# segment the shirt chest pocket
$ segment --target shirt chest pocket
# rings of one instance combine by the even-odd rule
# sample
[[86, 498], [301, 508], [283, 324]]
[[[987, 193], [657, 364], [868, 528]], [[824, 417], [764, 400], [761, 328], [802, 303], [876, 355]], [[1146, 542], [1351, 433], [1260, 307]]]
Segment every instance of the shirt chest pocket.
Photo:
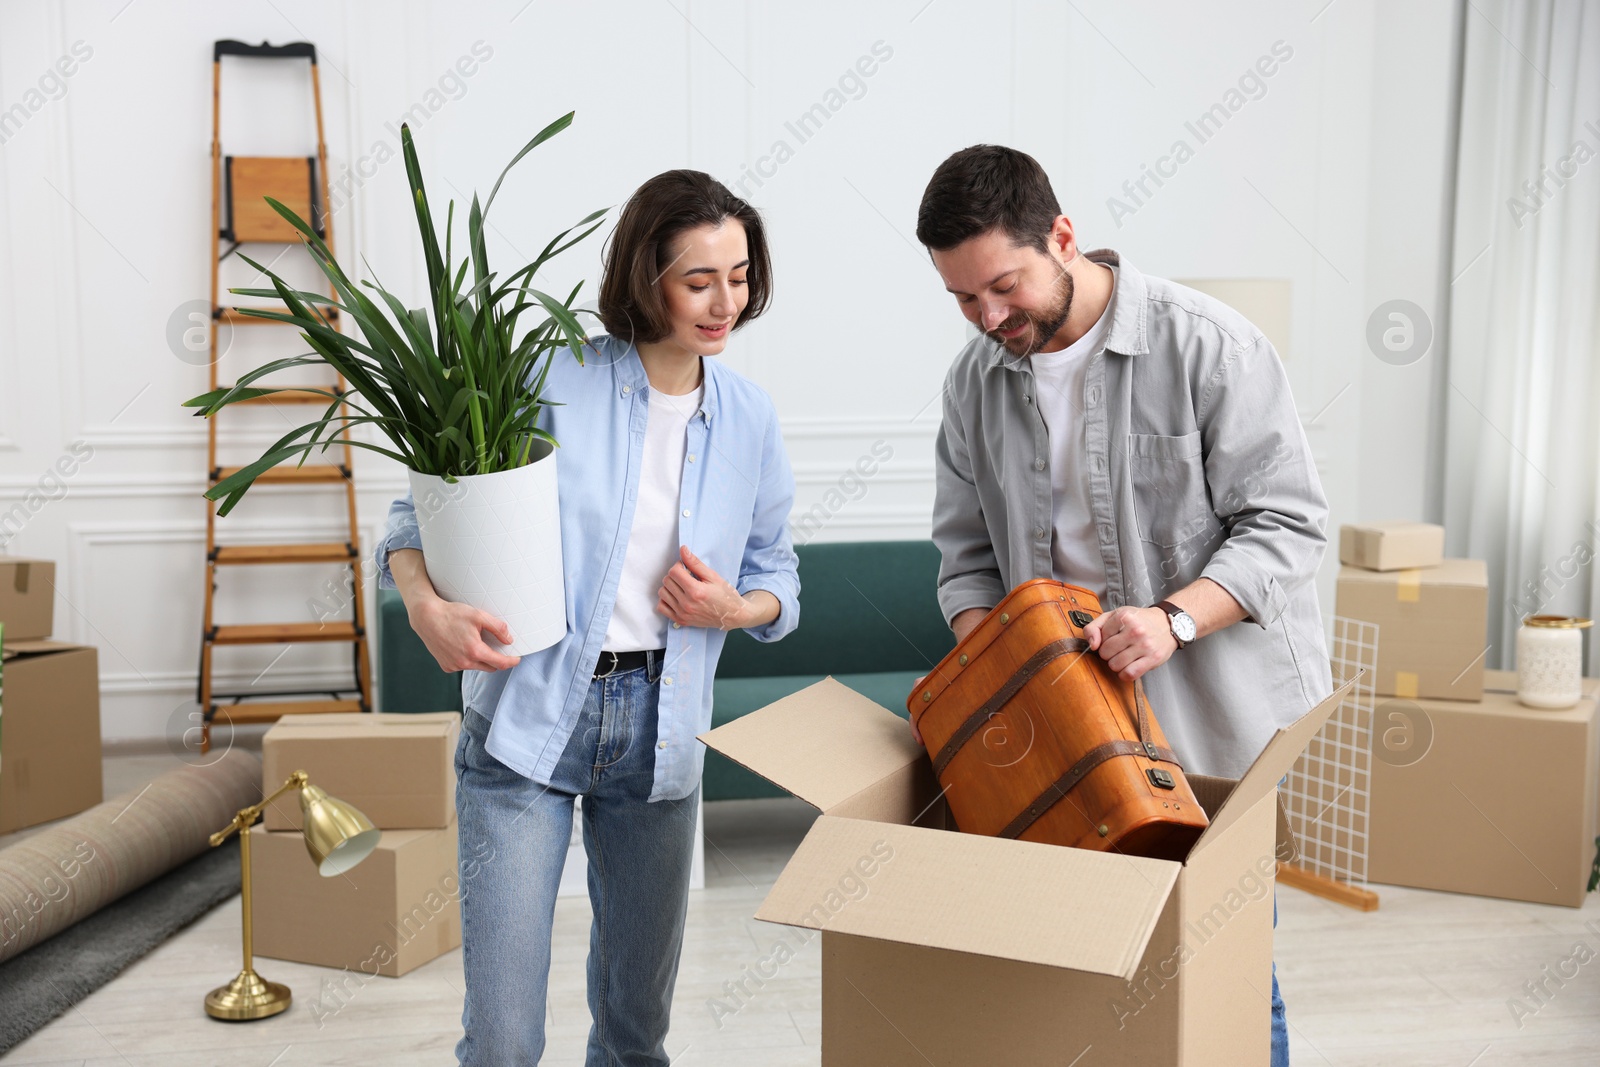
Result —
[[1129, 464], [1137, 525], [1142, 540], [1166, 547], [1178, 545], [1205, 531], [1213, 521], [1205, 475], [1199, 430], [1178, 436], [1129, 434]]

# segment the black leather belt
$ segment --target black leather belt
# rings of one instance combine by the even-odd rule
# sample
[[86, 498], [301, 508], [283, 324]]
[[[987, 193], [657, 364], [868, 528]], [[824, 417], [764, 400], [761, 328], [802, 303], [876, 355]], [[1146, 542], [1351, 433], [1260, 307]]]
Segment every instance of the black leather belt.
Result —
[[653, 655], [659, 659], [664, 656], [665, 649], [618, 652], [604, 650], [600, 654], [593, 677], [602, 678], [644, 668], [650, 663], [649, 657]]

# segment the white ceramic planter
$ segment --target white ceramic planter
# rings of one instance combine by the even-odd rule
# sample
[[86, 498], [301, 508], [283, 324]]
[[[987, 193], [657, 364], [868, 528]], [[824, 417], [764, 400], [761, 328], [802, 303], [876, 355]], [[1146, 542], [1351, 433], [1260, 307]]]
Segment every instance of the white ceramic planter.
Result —
[[450, 601], [467, 603], [507, 622], [514, 642], [503, 648], [491, 639], [490, 646], [509, 655], [523, 655], [555, 645], [567, 632], [558, 500], [556, 455], [543, 441], [544, 456], [512, 471], [463, 477], [452, 483], [436, 476], [408, 472], [428, 573], [438, 593]]

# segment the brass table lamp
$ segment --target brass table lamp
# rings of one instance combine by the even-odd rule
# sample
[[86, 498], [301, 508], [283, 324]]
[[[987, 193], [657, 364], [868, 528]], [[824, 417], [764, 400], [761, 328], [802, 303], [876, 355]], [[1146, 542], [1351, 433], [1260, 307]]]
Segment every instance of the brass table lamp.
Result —
[[256, 804], [240, 810], [229, 825], [208, 838], [214, 848], [237, 832], [240, 838], [243, 969], [230, 983], [212, 990], [205, 998], [205, 1012], [216, 1019], [246, 1021], [266, 1018], [288, 1009], [292, 994], [286, 986], [262, 979], [253, 969], [250, 828], [268, 804], [290, 789], [299, 789], [305, 844], [322, 877], [341, 874], [363, 861], [377, 845], [381, 834], [359, 810], [326, 794], [322, 789], [309, 783], [307, 773], [296, 770], [277, 790]]

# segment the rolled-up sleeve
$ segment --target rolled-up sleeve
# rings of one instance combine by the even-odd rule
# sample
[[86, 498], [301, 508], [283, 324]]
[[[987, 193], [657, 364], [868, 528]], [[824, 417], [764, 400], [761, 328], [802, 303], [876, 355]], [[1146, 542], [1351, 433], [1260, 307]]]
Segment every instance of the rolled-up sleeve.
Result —
[[422, 549], [422, 543], [412, 496], [408, 490], [405, 496], [393, 501], [388, 512], [385, 533], [376, 546], [374, 553], [379, 588], [392, 589], [396, 588], [390, 567], [389, 554], [398, 549]]
[[1279, 619], [1292, 592], [1315, 578], [1325, 552], [1328, 506], [1280, 359], [1269, 342], [1260, 337], [1241, 346], [1213, 373], [1198, 411], [1207, 480], [1213, 509], [1227, 534], [1200, 574], [1226, 589], [1256, 624], [1265, 627]]
[[766, 590], [778, 599], [781, 608], [776, 619], [745, 631], [760, 642], [776, 641], [794, 630], [799, 620], [799, 596], [798, 559], [793, 547], [788, 523], [795, 495], [794, 479], [782, 441], [775, 411], [769, 420], [763, 443], [761, 467], [750, 531], [742, 557], [737, 589], [741, 595], [757, 589]]
[[941, 554], [937, 596], [947, 625], [961, 612], [973, 608], [991, 609], [1006, 593], [979, 495], [951, 378], [947, 376], [944, 388], [943, 418], [935, 441], [935, 501], [932, 522], [932, 537]]

